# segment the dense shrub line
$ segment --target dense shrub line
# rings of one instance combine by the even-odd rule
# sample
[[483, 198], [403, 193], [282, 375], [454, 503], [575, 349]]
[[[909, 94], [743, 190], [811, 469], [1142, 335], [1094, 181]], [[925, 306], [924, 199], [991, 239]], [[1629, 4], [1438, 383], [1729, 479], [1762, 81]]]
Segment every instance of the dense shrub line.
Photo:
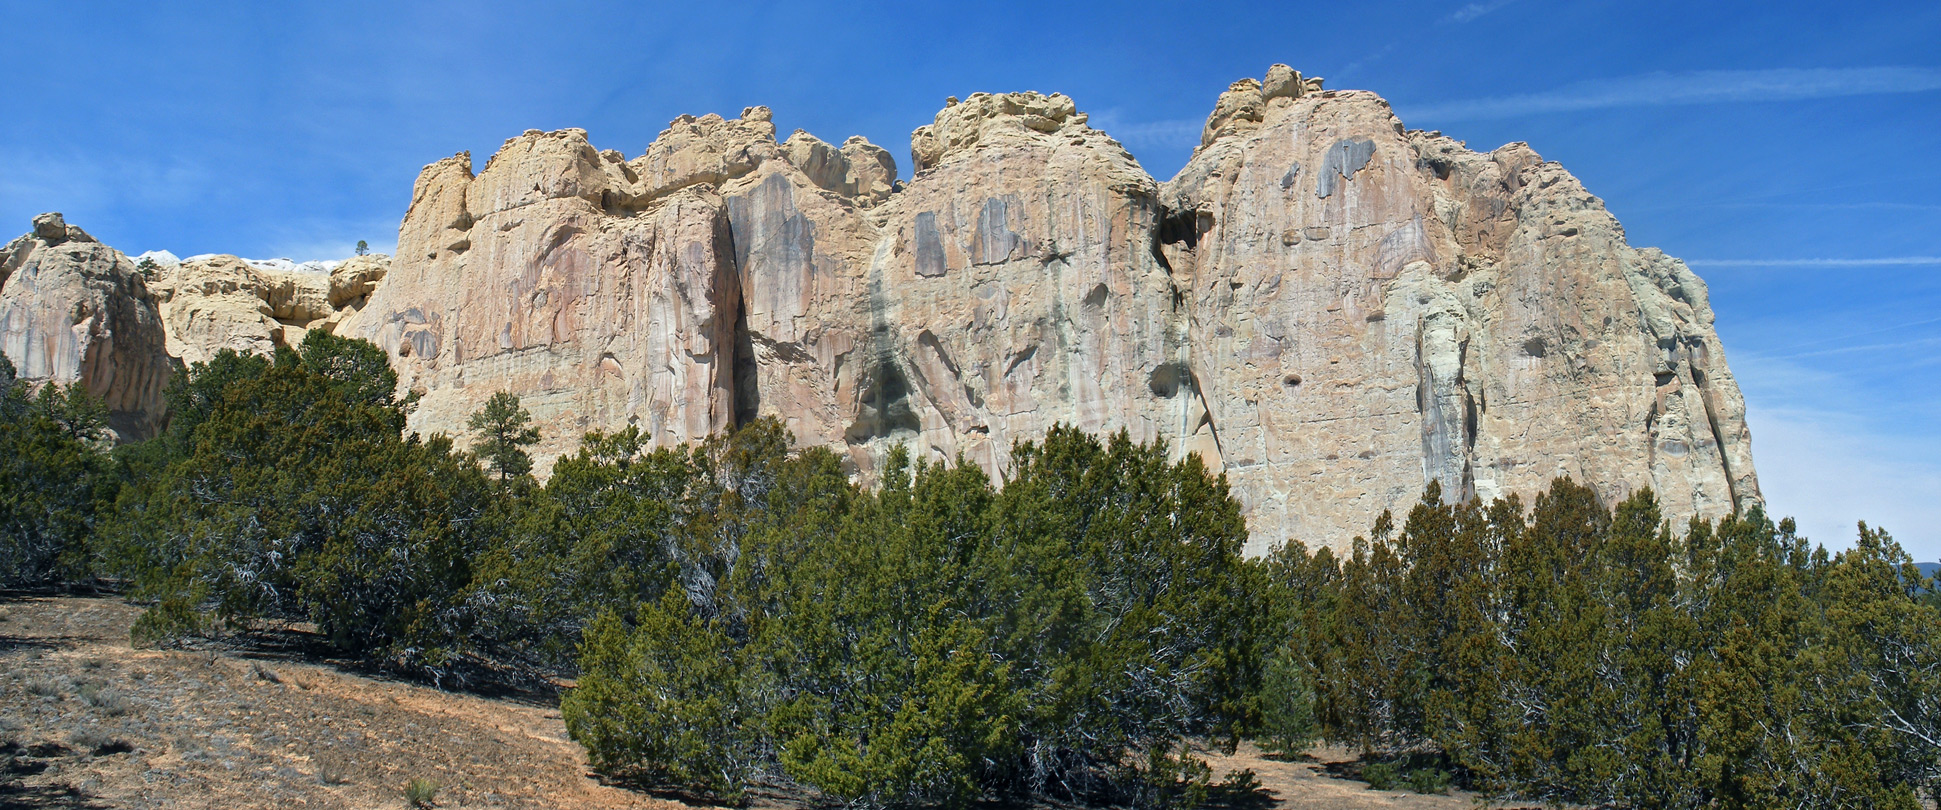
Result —
[[40, 584], [51, 579], [75, 579], [87, 574], [84, 549], [99, 517], [115, 490], [115, 473], [107, 455], [106, 408], [79, 386], [43, 385], [37, 393], [17, 378], [14, 365], [0, 354], [0, 587]]
[[1266, 667], [1303, 687], [1263, 689], [1265, 737], [1297, 741], [1314, 732], [1381, 752], [1438, 752], [1465, 783], [1483, 792], [1551, 802], [1632, 807], [1912, 807], [1933, 799], [1941, 775], [1941, 611], [1908, 556], [1883, 532], [1863, 525], [1855, 548], [1831, 556], [1797, 536], [1790, 519], [1775, 525], [1760, 512], [1690, 525], [1675, 536], [1648, 490], [1607, 511], [1590, 490], [1560, 478], [1526, 515], [1517, 500], [1447, 505], [1433, 484], [1398, 532], [1386, 515], [1345, 560], [1289, 547], [1269, 558], [1266, 598], [1282, 641]]
[[[1065, 427], [1017, 450], [1015, 475], [999, 490], [975, 466], [914, 464], [895, 452], [874, 491], [850, 485], [834, 455], [817, 449], [790, 456], [778, 426], [766, 423], [693, 453], [710, 520], [686, 520], [680, 507], [658, 516], [671, 536], [704, 522], [705, 542], [668, 541], [667, 581], [629, 610], [605, 607], [584, 638], [581, 679], [563, 705], [569, 728], [601, 767], [731, 798], [763, 774], [777, 773], [853, 803], [958, 805], [985, 794], [1121, 800], [1143, 805], [1192, 802], [1210, 776], [1183, 749], [1187, 738], [1236, 734], [1241, 728], [1253, 632], [1238, 506], [1195, 459], [1170, 463], [1162, 446], [1134, 444], [1122, 435], [1104, 442]], [[597, 449], [574, 460], [581, 470]]]
[[1647, 491], [1608, 511], [1590, 490], [1560, 479], [1526, 511], [1518, 500], [1446, 505], [1433, 485], [1399, 527], [1385, 514], [1345, 558], [1292, 545], [1256, 561], [1241, 557], [1246, 527], [1223, 479], [1162, 446], [1062, 428], [1016, 448], [1006, 478], [893, 453], [873, 486], [858, 485], [829, 450], [796, 450], [781, 424], [765, 419], [688, 447], [655, 449], [636, 429], [592, 434], [539, 485], [523, 449], [538, 438], [516, 397], [498, 395], [470, 421], [475, 452], [403, 432], [411, 402], [375, 346], [312, 331], [299, 348], [260, 358], [226, 352], [176, 378], [165, 435], [108, 452], [100, 406], [78, 390], [20, 385], [0, 360], [0, 580], [7, 585], [107, 577], [150, 606], [135, 632], [151, 644], [248, 628], [263, 620], [311, 622], [338, 654], [450, 685], [482, 667], [574, 679], [561, 711], [597, 769], [655, 788], [732, 801], [756, 784], [798, 785], [855, 806], [960, 806], [978, 799], [1051, 799], [1148, 807], [1201, 805], [1215, 780], [1195, 748], [1250, 739], [1291, 754], [1322, 738], [1373, 753], [1365, 779], [1435, 791], [1455, 782], [1493, 796], [1631, 807], [1912, 807], [1932, 799], [1941, 773], [1941, 606], [1893, 539], [1865, 526], [1854, 549], [1831, 556], [1756, 512], [1672, 531]]

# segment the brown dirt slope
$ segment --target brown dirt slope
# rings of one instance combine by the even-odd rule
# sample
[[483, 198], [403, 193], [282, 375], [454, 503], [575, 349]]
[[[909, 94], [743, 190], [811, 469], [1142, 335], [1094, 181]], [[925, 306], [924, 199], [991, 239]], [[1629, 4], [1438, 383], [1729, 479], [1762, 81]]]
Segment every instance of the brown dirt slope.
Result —
[[[683, 808], [677, 803], [602, 784], [589, 775], [581, 749], [568, 739], [557, 708], [540, 702], [445, 692], [424, 685], [366, 677], [332, 665], [256, 649], [156, 650], [131, 648], [127, 630], [141, 609], [113, 599], [0, 594], [0, 808], [403, 808], [402, 787], [414, 777], [441, 784], [436, 805], [445, 808]], [[1239, 755], [1214, 759], [1215, 774], [1251, 767], [1266, 791], [1235, 804], [1247, 808], [1474, 808], [1468, 795], [1428, 796], [1370, 791], [1365, 784], [1329, 777], [1322, 761], [1346, 759], [1346, 753], [1316, 750], [1317, 762], [1276, 762], [1245, 748]]]

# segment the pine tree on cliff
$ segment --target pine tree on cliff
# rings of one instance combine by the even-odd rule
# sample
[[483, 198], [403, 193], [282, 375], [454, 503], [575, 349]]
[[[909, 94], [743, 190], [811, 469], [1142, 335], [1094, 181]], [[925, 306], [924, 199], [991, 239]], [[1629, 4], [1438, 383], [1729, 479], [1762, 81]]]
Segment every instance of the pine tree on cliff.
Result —
[[526, 474], [532, 469], [532, 461], [523, 448], [539, 442], [540, 434], [536, 427], [531, 426], [531, 415], [521, 405], [517, 395], [502, 391], [493, 395], [483, 407], [470, 416], [468, 426], [478, 438], [475, 451], [499, 477], [502, 484]]

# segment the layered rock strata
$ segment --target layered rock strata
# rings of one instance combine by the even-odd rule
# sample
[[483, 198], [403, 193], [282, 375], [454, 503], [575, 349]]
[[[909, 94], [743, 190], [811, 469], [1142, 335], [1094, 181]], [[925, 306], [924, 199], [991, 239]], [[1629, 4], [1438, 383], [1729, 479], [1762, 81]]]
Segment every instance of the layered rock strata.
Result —
[[32, 231], [12, 241], [0, 253], [0, 346], [22, 380], [82, 385], [109, 407], [110, 429], [126, 440], [144, 439], [157, 433], [164, 417], [163, 395], [172, 367], [155, 302], [132, 261], [53, 213], [34, 218]]

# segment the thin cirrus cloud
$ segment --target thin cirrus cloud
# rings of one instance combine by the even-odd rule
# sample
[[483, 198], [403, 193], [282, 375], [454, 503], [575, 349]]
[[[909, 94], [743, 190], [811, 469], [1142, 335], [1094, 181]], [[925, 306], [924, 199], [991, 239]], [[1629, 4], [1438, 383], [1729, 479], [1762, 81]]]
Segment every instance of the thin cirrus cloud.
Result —
[[1941, 69], [1910, 67], [1720, 70], [1677, 73], [1658, 72], [1620, 78], [1585, 81], [1547, 92], [1462, 100], [1407, 108], [1410, 119], [1443, 121], [1499, 119], [1539, 114], [1622, 107], [1772, 101], [1882, 94], [1918, 93], [1941, 89]]
[[1471, 2], [1450, 15], [1449, 20], [1456, 22], [1468, 22], [1500, 9], [1511, 4], [1517, 0], [1487, 0], [1483, 2]]
[[1864, 258], [1843, 259], [1839, 258], [1751, 259], [1692, 259], [1684, 261], [1688, 266], [1699, 267], [1845, 267], [1868, 266], [1932, 266], [1941, 265], [1941, 256], [1906, 256], [1902, 257]]
[[1113, 113], [1092, 114], [1092, 125], [1128, 146], [1169, 147], [1183, 147], [1190, 148], [1199, 144], [1204, 124], [1204, 119], [1172, 119], [1141, 122], [1124, 122]]

